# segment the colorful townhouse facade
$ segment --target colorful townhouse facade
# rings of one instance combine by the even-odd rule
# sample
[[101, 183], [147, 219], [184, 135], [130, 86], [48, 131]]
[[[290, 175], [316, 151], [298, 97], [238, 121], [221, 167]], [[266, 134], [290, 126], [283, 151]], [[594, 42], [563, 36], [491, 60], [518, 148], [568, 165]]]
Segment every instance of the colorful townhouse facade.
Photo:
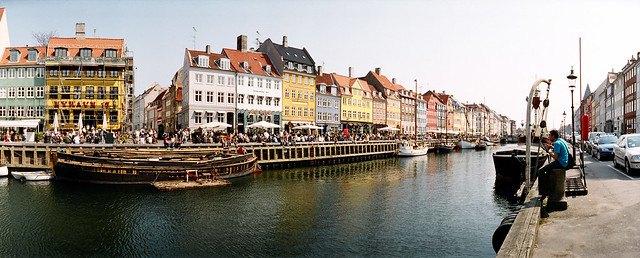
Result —
[[0, 61], [0, 120], [40, 119], [43, 126], [45, 104], [45, 67], [43, 61], [47, 47], [8, 47], [5, 50]]
[[335, 81], [337, 86], [339, 87], [341, 99], [341, 121], [343, 129], [348, 129], [350, 134], [372, 132], [372, 99], [368, 84], [363, 80], [352, 77], [353, 75], [352, 68], [350, 68], [350, 76], [345, 76], [334, 73], [332, 73], [333, 80]]
[[340, 133], [342, 129], [341, 120], [341, 97], [339, 88], [336, 84], [331, 74], [323, 72], [322, 66], [318, 66], [317, 72], [316, 89], [316, 111], [317, 109], [316, 125], [324, 128], [324, 133]]
[[[130, 118], [133, 107], [132, 95], [133, 75], [133, 57], [129, 56], [123, 39], [97, 38], [85, 38], [84, 23], [77, 23], [76, 28], [76, 36], [72, 38], [50, 37], [44, 61], [46, 70], [46, 129], [54, 129], [54, 117], [58, 114], [60, 129], [78, 129], [81, 116], [83, 126], [113, 130], [123, 129], [131, 124]], [[102, 123], [106, 115], [107, 127]]]
[[282, 121], [284, 125], [284, 130], [290, 131], [293, 127], [301, 125], [315, 125], [316, 117], [315, 109], [316, 105], [315, 97], [316, 87], [316, 70], [314, 60], [305, 48], [302, 49], [289, 46], [287, 36], [284, 36], [282, 44], [276, 44], [270, 39], [265, 40], [256, 51], [267, 54], [273, 65], [277, 74], [282, 75], [283, 107]]
[[402, 113], [401, 100], [399, 96], [398, 92], [395, 86], [389, 81], [387, 77], [381, 74], [382, 70], [378, 67], [373, 71], [369, 71], [365, 76], [361, 78], [365, 81], [373, 88], [377, 91], [381, 93], [383, 98], [385, 99], [385, 115], [386, 125], [394, 128], [401, 129]]
[[264, 121], [276, 124], [282, 126], [282, 77], [274, 67], [268, 55], [264, 53], [247, 51], [247, 36], [242, 35], [238, 37], [238, 44], [237, 49], [223, 49], [222, 54], [228, 58], [231, 62], [232, 68], [236, 73], [237, 90], [236, 88], [237, 99], [236, 110], [237, 122], [236, 127], [238, 132], [244, 133], [248, 132], [248, 126], [257, 122]]

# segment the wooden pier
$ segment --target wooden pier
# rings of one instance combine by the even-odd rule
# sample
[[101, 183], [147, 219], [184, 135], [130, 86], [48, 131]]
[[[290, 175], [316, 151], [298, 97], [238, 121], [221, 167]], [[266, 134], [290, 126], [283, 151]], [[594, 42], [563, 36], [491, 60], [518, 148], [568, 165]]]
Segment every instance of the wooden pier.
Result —
[[[293, 145], [282, 146], [277, 143], [252, 143], [239, 145], [246, 152], [253, 153], [259, 159], [258, 163], [264, 168], [282, 167], [305, 166], [354, 162], [375, 159], [383, 157], [391, 157], [395, 155], [399, 144], [397, 141], [382, 141], [356, 142], [344, 141], [346, 142], [297, 143]], [[78, 150], [127, 150], [136, 151], [150, 149], [166, 149], [162, 144], [78, 144], [59, 144], [21, 143], [0, 143], [0, 163], [4, 164], [13, 169], [37, 169], [50, 168], [50, 152], [55, 151]], [[187, 144], [180, 149], [192, 148], [203, 149], [224, 152], [238, 152], [236, 147], [223, 148], [220, 144]]]

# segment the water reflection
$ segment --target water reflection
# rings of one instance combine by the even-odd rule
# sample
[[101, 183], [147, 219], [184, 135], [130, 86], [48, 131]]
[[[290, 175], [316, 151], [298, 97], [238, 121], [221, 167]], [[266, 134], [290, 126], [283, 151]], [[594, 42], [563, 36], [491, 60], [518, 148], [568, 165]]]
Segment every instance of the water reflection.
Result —
[[232, 180], [233, 186], [174, 192], [157, 192], [146, 186], [106, 186], [51, 182], [47, 184], [23, 184], [14, 180], [0, 181], [0, 205], [3, 211], [0, 224], [0, 256], [263, 256], [342, 256], [347, 255], [372, 256], [495, 256], [491, 244], [491, 235], [504, 215], [515, 207], [493, 193], [494, 172], [490, 152], [462, 151], [448, 154], [433, 154], [412, 158], [374, 160], [360, 163], [265, 171], [251, 176]]

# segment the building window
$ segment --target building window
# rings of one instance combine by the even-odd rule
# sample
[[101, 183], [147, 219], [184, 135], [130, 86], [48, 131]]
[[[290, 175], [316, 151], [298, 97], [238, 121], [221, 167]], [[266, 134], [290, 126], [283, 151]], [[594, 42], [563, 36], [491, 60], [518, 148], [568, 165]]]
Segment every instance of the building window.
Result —
[[308, 85], [308, 77], [304, 77], [304, 84], [307, 85]]
[[32, 106], [28, 106], [27, 109], [27, 117], [34, 117], [34, 107]]
[[302, 117], [302, 108], [300, 107], [296, 108], [298, 109], [298, 116], [301, 117]]
[[6, 108], [4, 106], [0, 106], [0, 117], [6, 117]]
[[39, 117], [43, 117], [44, 115], [44, 107], [42, 106], [37, 106], [36, 109], [36, 116]]
[[85, 92], [85, 99], [93, 99], [94, 97], [94, 87], [92, 86], [87, 86]]
[[206, 115], [206, 122], [209, 123], [213, 122], [214, 120], [214, 113], [210, 112], [207, 112]]
[[271, 83], [272, 81], [268, 79], [266, 81], [266, 88], [270, 89], [271, 87]]
[[289, 74], [285, 74], [284, 79], [284, 81], [289, 82]]
[[214, 92], [212, 91], [207, 91], [206, 102], [209, 103], [213, 103], [214, 101]]
[[228, 99], [228, 103], [234, 103], [234, 93], [227, 93], [228, 98], [226, 99]]
[[5, 79], [6, 77], [6, 69], [0, 69], [0, 79]]
[[110, 87], [110, 99], [118, 99], [119, 92], [118, 87]]
[[34, 78], [35, 72], [35, 68], [27, 68], [26, 71], [26, 77], [29, 78]]
[[286, 106], [284, 108], [284, 116], [289, 116], [289, 108], [290, 107]]
[[14, 49], [10, 50], [10, 57], [9, 62], [18, 62], [20, 54], [20, 53], [17, 49]]
[[275, 87], [273, 87], [277, 90], [279, 90], [280, 86], [280, 82], [279, 81], [275, 81], [274, 84]]
[[258, 105], [262, 105], [263, 103], [263, 101], [264, 97], [262, 96], [258, 96], [257, 99], [257, 103]]
[[117, 57], [117, 50], [113, 49], [106, 49], [104, 52], [104, 57], [113, 58]]
[[27, 61], [29, 62], [33, 62], [37, 61], [38, 53], [39, 52], [35, 49], [29, 49], [28, 52], [28, 57]]
[[202, 100], [202, 91], [200, 90], [196, 90], [195, 93], [195, 101], [197, 102], [201, 102]]
[[113, 78], [117, 78], [119, 75], [119, 71], [116, 69], [112, 69], [114, 70], [110, 70], [110, 77]]
[[105, 99], [106, 97], [106, 88], [101, 86], [102, 87], [97, 87], [97, 99]]
[[225, 96], [224, 92], [218, 92], [218, 103], [224, 103], [224, 94]]
[[271, 105], [272, 97], [266, 97], [265, 105], [270, 106]]
[[8, 88], [8, 98], [15, 98], [16, 96], [16, 89], [14, 88]]
[[218, 76], [218, 84], [223, 85], [224, 83], [224, 78], [226, 78], [222, 76]]
[[304, 98], [305, 100], [309, 100], [309, 95], [307, 91], [305, 91], [304, 94]]
[[258, 77], [257, 82], [258, 87], [262, 88], [263, 86], [263, 79], [261, 78], [259, 78]]
[[244, 76], [239, 76], [238, 79], [238, 86], [244, 86]]
[[17, 117], [24, 117], [24, 108], [23, 106], [19, 106], [18, 108], [17, 106]]
[[227, 80], [228, 83], [226, 83], [230, 86], [234, 85], [235, 81], [235, 78], [233, 77], [229, 77]]
[[195, 76], [195, 82], [197, 83], [201, 83], [203, 78], [202, 79], [202, 74], [196, 73]]
[[25, 88], [23, 87], [19, 87], [17, 90], [17, 97], [20, 98], [24, 98], [25, 94]]
[[294, 83], [296, 82], [296, 75], [291, 75], [291, 82]]
[[16, 76], [16, 69], [10, 68], [12, 69], [8, 69], [8, 78], [15, 78]]
[[15, 107], [13, 106], [9, 106], [8, 111], [8, 117], [15, 117]]
[[44, 86], [40, 86], [36, 88], [36, 97], [39, 98], [44, 98]]
[[194, 120], [196, 124], [201, 124], [202, 122], [202, 113], [200, 112], [194, 112]]
[[97, 74], [99, 78], [105, 78], [106, 76], [106, 71], [102, 68], [98, 69], [98, 70]]
[[28, 87], [27, 90], [27, 98], [33, 98], [34, 96], [34, 88], [32, 87]]
[[110, 111], [110, 123], [114, 124], [118, 122], [118, 111]]
[[214, 75], [207, 75], [207, 83], [212, 84], [214, 81]]
[[309, 78], [310, 82], [310, 85], [315, 85], [315, 83], [314, 78]]
[[303, 97], [303, 92], [302, 91], [298, 91], [298, 99], [302, 99]]
[[339, 121], [339, 115], [338, 114], [334, 114], [334, 121], [337, 122]]
[[86, 71], [86, 77], [94, 77], [95, 75], [95, 69], [91, 68], [87, 68]]
[[82, 86], [74, 86], [74, 99], [82, 99]]
[[70, 68], [66, 67], [62, 69], [61, 72], [61, 76], [65, 77], [69, 77], [70, 75]]
[[65, 48], [55, 48], [54, 52], [54, 56], [59, 57], [66, 57], [67, 55], [67, 49]]
[[298, 84], [302, 84], [302, 76], [298, 76]]
[[78, 67], [74, 70], [74, 77], [82, 77], [82, 68]]
[[275, 107], [279, 106], [280, 99], [278, 98], [274, 98], [274, 106], [277, 106]]
[[248, 104], [252, 105], [253, 103], [254, 105], [254, 97], [253, 95], [249, 95], [248, 98]]
[[4, 98], [8, 97], [6, 95], [6, 88], [0, 88], [0, 98]]
[[238, 104], [243, 104], [244, 102], [244, 95], [242, 94], [238, 94]]
[[284, 96], [285, 98], [289, 98], [289, 89], [285, 89], [284, 92], [285, 92]]
[[249, 78], [251, 77], [247, 78], [247, 86], [252, 87], [254, 83], [254, 78]]

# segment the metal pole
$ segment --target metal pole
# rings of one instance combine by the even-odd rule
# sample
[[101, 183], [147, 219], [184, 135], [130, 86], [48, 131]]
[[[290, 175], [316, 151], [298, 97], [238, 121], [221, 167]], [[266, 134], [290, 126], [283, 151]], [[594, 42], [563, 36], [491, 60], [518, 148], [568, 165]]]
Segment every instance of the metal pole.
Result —
[[572, 134], [573, 156], [575, 159], [576, 155], [575, 140], [574, 127], [574, 107], [573, 93], [573, 89], [571, 89], [572, 105], [571, 104], [572, 118]]
[[531, 113], [532, 101], [535, 92], [539, 84], [544, 82], [549, 85], [552, 80], [540, 79], [532, 85], [528, 99], [526, 117], [526, 125], [525, 129], [526, 141], [526, 152], [525, 159], [526, 164], [525, 168], [526, 186], [527, 191], [530, 191], [530, 185], [531, 177], [530, 179], [531, 169], [531, 151], [530, 153], [532, 137], [531, 132]]

